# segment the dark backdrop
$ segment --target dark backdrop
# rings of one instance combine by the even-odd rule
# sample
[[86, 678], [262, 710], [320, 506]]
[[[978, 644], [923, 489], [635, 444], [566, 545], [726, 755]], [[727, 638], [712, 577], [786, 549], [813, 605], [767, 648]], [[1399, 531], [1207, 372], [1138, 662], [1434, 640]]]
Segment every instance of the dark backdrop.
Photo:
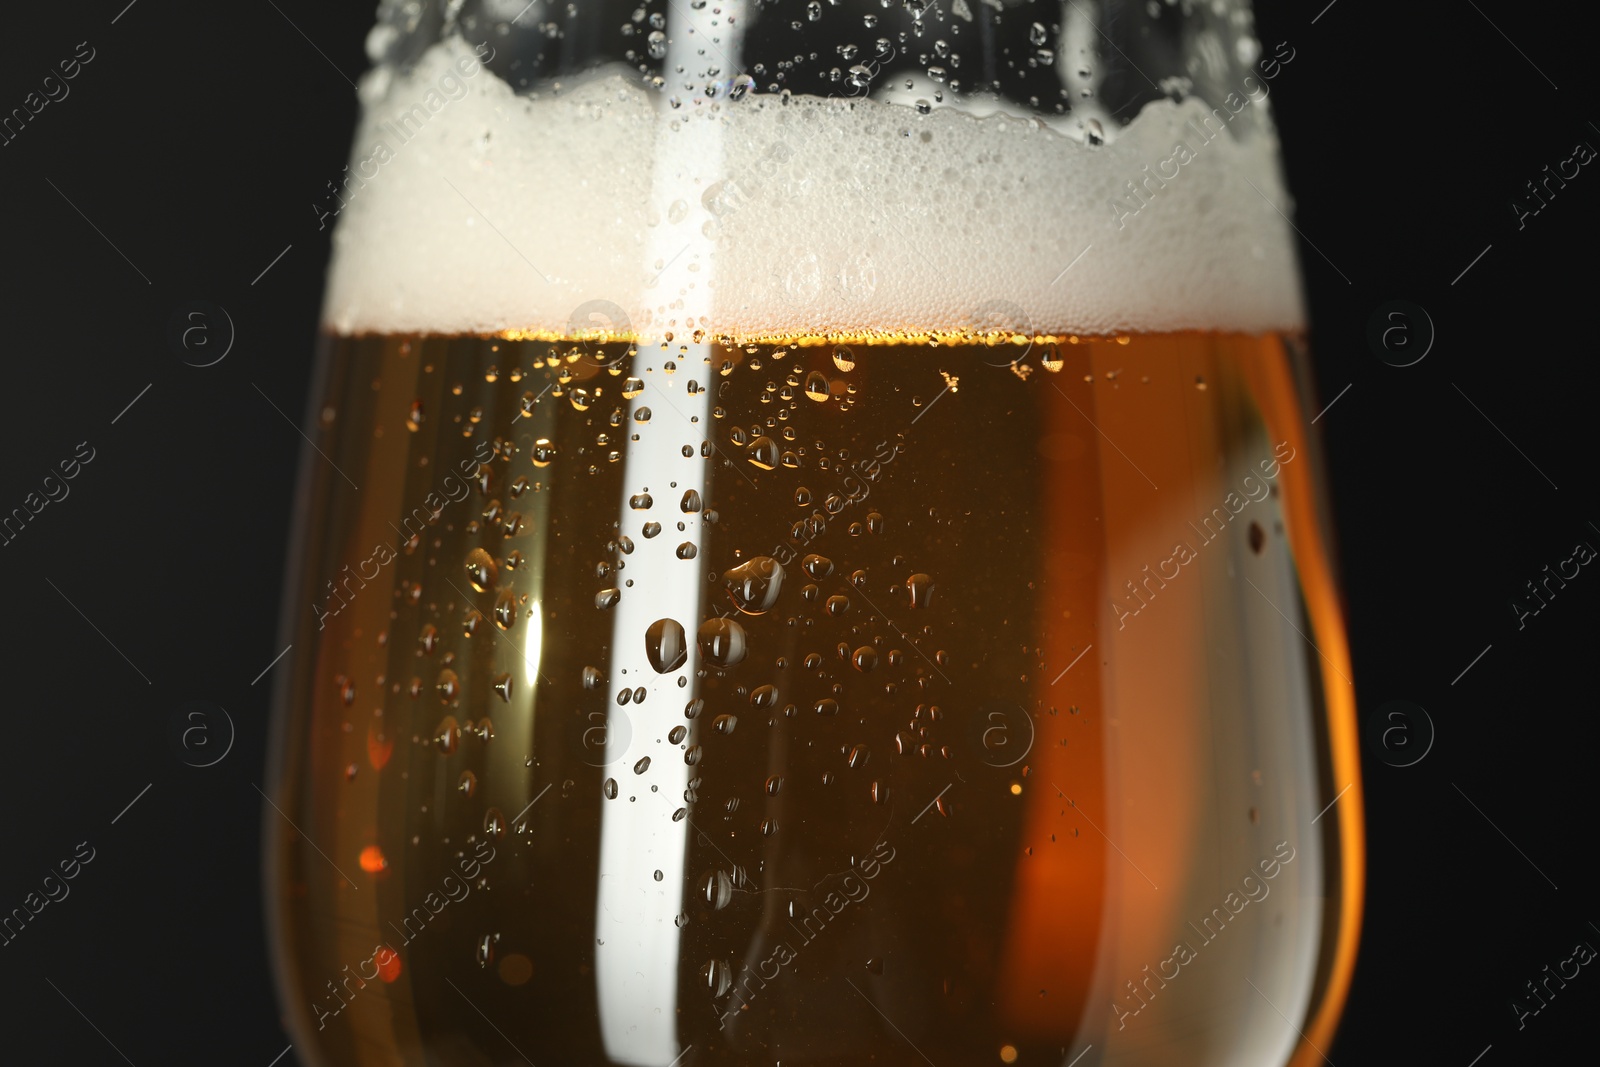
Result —
[[[10, 112], [85, 40], [94, 54], [69, 87], [0, 152], [4, 399], [0, 428], [0, 511], [9, 511], [81, 450], [69, 496], [50, 504], [0, 552], [3, 595], [0, 912], [19, 905], [84, 840], [94, 851], [70, 890], [0, 951], [4, 1063], [270, 1063], [288, 1044], [267, 978], [258, 865], [265, 727], [284, 550], [328, 240], [310, 206], [345, 163], [372, 2], [99, 0], [7, 10], [0, 36], [0, 113]], [[1584, 167], [1519, 224], [1512, 200], [1583, 141], [1600, 148], [1589, 39], [1568, 18], [1494, 0], [1382, 5], [1362, 0], [1260, 5], [1263, 43], [1290, 42], [1297, 58], [1272, 85], [1302, 246], [1327, 451], [1358, 690], [1366, 716], [1398, 699], [1423, 707], [1437, 736], [1421, 762], [1398, 768], [1364, 748], [1370, 864], [1362, 958], [1332, 1063], [1545, 1063], [1588, 1034], [1600, 987], [1587, 967], [1519, 1029], [1510, 1001], [1585, 939], [1600, 947], [1594, 876], [1595, 640], [1600, 577], [1586, 567], [1520, 627], [1511, 601], [1584, 542], [1600, 547], [1594, 496], [1596, 167]], [[224, 307], [237, 331], [229, 358], [206, 370], [183, 365], [169, 341], [169, 323], [195, 299]], [[225, 708], [236, 738], [215, 767], [190, 767], [221, 752], [228, 722], [182, 718], [191, 699]], [[1390, 327], [1391, 363], [1433, 346], [1419, 364], [1392, 367], [1368, 341], [1375, 315]], [[1426, 730], [1413, 710], [1390, 745], [1409, 737], [1420, 752]]]

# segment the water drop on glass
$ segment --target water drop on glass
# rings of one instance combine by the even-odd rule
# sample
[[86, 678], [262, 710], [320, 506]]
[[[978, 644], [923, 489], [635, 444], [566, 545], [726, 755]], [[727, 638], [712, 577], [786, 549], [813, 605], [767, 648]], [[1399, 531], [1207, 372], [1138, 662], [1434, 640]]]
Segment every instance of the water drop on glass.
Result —
[[744, 659], [747, 649], [747, 637], [742, 625], [731, 619], [712, 618], [702, 624], [697, 635], [702, 658], [711, 665], [725, 668], [734, 666]]
[[775, 605], [782, 587], [785, 572], [781, 564], [774, 558], [767, 556], [758, 556], [725, 572], [722, 577], [731, 600], [740, 611], [748, 615], [762, 615]]
[[749, 445], [746, 457], [751, 464], [763, 470], [773, 470], [778, 466], [780, 461], [778, 444], [771, 438], [763, 435], [755, 438]]
[[815, 579], [821, 580], [832, 574], [834, 566], [831, 560], [824, 556], [817, 554], [809, 554], [802, 559], [802, 567], [808, 575]]
[[664, 674], [679, 669], [687, 659], [687, 641], [684, 629], [677, 621], [669, 618], [662, 618], [651, 624], [645, 632], [645, 650], [651, 666], [657, 673]]

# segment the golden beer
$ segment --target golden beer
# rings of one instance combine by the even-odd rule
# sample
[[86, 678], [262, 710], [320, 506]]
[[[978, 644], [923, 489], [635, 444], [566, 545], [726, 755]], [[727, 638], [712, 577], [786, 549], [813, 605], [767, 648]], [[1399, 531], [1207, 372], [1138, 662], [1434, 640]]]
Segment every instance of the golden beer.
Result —
[[287, 628], [295, 651], [280, 682], [267, 863], [280, 992], [301, 1055], [316, 1064], [849, 1065], [1271, 1065], [1312, 1062], [1331, 1039], [1353, 963], [1362, 871], [1352, 686], [1323, 517], [1294, 259], [1269, 125], [1227, 105], [1155, 99], [1123, 128], [1082, 101], [1044, 119], [888, 75], [897, 37], [843, 97], [775, 91], [710, 53], [737, 50], [736, 3], [636, 24], [696, 91], [604, 68], [518, 94], [484, 49], [453, 36], [368, 76], [353, 180], [342, 189]]

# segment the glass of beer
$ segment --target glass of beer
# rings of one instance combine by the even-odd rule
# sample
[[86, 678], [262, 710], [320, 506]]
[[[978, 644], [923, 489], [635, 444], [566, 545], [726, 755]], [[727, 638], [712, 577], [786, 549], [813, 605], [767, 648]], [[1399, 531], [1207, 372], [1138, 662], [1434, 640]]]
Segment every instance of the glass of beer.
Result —
[[314, 209], [335, 238], [290, 577], [265, 821], [267, 891], [281, 1005], [307, 1064], [947, 1067], [994, 1064], [1273, 1067], [1319, 1063], [1332, 1038], [1353, 967], [1364, 875], [1353, 691], [1320, 483], [1299, 274], [1268, 99], [1275, 78], [1293, 76], [1293, 44], [1258, 41], [1248, 6], [970, 0], [687, 0], [580, 3], [433, 0], [381, 5], [352, 162]]

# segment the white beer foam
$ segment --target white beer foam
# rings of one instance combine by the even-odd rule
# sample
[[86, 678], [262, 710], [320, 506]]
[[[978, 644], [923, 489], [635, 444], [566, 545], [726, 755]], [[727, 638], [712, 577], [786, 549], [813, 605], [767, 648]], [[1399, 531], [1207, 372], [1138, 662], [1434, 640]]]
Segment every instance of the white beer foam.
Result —
[[[456, 38], [434, 46], [407, 75], [376, 69], [362, 81], [365, 110], [350, 172], [365, 177], [338, 215], [324, 318], [332, 331], [568, 334], [580, 308], [584, 328], [606, 327], [620, 310], [633, 330], [646, 340], [703, 329], [714, 335], [868, 337], [876, 334], [1103, 333], [1189, 329], [1259, 332], [1300, 328], [1304, 312], [1275, 139], [1261, 113], [1252, 136], [1240, 138], [1198, 100], [1152, 102], [1108, 145], [1086, 146], [1035, 119], [993, 114], [979, 118], [947, 106], [929, 113], [878, 101], [759, 95], [716, 102], [690, 99], [674, 110], [625, 74], [601, 74], [535, 99], [521, 97], [488, 70], [451, 78], [476, 63], [465, 43]], [[671, 200], [652, 190], [652, 176], [674, 138], [656, 134], [661, 125], [720, 124], [724, 181], [704, 183], [699, 201]], [[674, 244], [689, 261], [664, 274]], [[684, 322], [684, 307], [703, 312]]]

